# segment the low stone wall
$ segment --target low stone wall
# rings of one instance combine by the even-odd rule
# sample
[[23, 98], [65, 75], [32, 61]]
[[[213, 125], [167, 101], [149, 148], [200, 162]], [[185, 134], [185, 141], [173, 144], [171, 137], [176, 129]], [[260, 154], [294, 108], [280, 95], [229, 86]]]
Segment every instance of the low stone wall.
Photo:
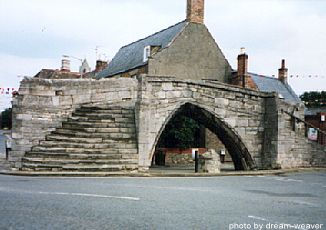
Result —
[[[165, 161], [166, 165], [174, 166], [175, 165], [192, 165], [194, 164], [194, 160], [192, 157], [192, 148], [186, 149], [177, 149], [179, 148], [173, 149], [166, 148], [162, 150], [165, 152], [166, 158], [165, 156]], [[200, 155], [206, 152], [208, 150], [205, 148], [197, 148]]]
[[108, 103], [127, 101], [134, 101], [137, 97], [137, 80], [129, 78], [127, 79], [106, 79], [100, 80], [80, 79], [58, 80], [49, 80], [33, 78], [29, 79], [24, 79], [21, 83], [19, 90], [19, 95], [13, 101], [13, 123], [12, 136], [13, 140], [12, 151], [9, 159], [12, 167], [21, 168], [20, 162], [26, 151], [30, 150], [32, 146], [38, 145], [40, 141], [44, 140], [45, 136], [61, 126], [63, 120], [67, 119], [75, 109], [85, 104]]
[[181, 154], [177, 153], [170, 153], [166, 154], [166, 159], [165, 163], [167, 166], [184, 165], [189, 165], [194, 163], [194, 160], [192, 158], [192, 154], [186, 153]]
[[326, 146], [322, 146], [312, 141], [308, 140], [305, 134], [305, 128], [304, 123], [296, 121], [296, 123], [293, 118], [289, 113], [298, 118], [304, 120], [304, 107], [299, 107], [289, 106], [286, 102], [278, 101], [278, 119], [277, 142], [277, 163], [280, 168], [312, 167], [326, 167]]

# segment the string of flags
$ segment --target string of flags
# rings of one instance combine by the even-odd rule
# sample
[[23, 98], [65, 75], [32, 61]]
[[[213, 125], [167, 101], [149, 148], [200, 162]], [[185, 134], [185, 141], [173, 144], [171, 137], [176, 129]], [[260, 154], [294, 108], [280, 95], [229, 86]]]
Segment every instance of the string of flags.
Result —
[[326, 78], [326, 76], [320, 75], [290, 75], [290, 78]]
[[13, 88], [0, 88], [0, 94], [3, 95], [9, 95], [15, 93], [13, 92], [17, 92], [17, 89]]
[[[290, 78], [324, 78], [322, 79], [326, 78], [326, 75], [289, 75]], [[273, 77], [277, 77], [278, 76], [272, 75]]]

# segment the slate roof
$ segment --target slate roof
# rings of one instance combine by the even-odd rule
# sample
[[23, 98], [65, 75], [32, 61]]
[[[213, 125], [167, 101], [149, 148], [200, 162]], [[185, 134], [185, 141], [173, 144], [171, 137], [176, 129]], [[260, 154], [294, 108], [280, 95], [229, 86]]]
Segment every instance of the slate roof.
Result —
[[267, 92], [277, 92], [277, 93], [282, 95], [283, 96], [285, 101], [291, 104], [295, 104], [302, 103], [300, 99], [288, 84], [283, 83], [279, 80], [277, 78], [260, 75], [253, 73], [249, 73], [249, 74], [256, 85], [260, 91]]
[[319, 107], [317, 108], [305, 108], [304, 114], [306, 115], [304, 116], [313, 116], [317, 115], [317, 114], [322, 112], [326, 112], [326, 107]]
[[97, 78], [109, 77], [144, 65], [148, 62], [143, 62], [143, 54], [145, 46], [160, 46], [162, 49], [168, 47], [178, 34], [184, 29], [188, 22], [182, 21], [168, 28], [149, 36], [145, 38], [132, 43], [121, 48], [109, 64], [107, 68], [102, 71], [103, 72], [98, 73]]

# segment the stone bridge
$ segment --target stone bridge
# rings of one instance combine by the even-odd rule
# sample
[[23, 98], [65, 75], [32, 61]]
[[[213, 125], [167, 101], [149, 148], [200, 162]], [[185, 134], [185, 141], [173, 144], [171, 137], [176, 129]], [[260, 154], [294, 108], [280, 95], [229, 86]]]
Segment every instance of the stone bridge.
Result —
[[[303, 105], [292, 106], [279, 99], [277, 94], [260, 92], [237, 87], [211, 80], [201, 81], [180, 80], [170, 77], [158, 77], [141, 75], [136, 78], [128, 78], [93, 80], [86, 79], [70, 80], [58, 80], [26, 79], [22, 81], [18, 96], [13, 100], [13, 150], [10, 155], [11, 167], [26, 170], [80, 170], [91, 169], [112, 170], [107, 164], [114, 164], [111, 158], [113, 153], [120, 153], [119, 158], [135, 164], [131, 169], [147, 170], [151, 164], [156, 145], [165, 127], [172, 118], [181, 114], [189, 116], [207, 128], [218, 137], [228, 150], [237, 170], [269, 169], [320, 166], [325, 166], [326, 153], [325, 148], [305, 139], [305, 127], [295, 121], [294, 117], [303, 118]], [[122, 161], [115, 160], [120, 166]], [[127, 166], [117, 169], [128, 169]], [[93, 167], [94, 163], [101, 167]], [[94, 152], [102, 153], [95, 156]], [[81, 167], [88, 163], [87, 167]]]

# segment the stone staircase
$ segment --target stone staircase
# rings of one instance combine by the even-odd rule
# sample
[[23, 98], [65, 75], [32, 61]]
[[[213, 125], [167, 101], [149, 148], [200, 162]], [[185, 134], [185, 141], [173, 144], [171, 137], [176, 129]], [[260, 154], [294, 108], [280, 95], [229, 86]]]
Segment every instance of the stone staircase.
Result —
[[136, 137], [134, 108], [132, 106], [120, 105], [108, 105], [102, 106], [98, 105], [96, 106], [84, 106], [76, 110], [68, 120], [62, 123], [62, 128], [58, 128], [53, 132], [46, 136], [45, 140], [40, 142], [39, 146], [34, 146], [30, 152], [27, 152], [22, 160], [22, 171], [61, 171], [84, 172], [96, 172], [101, 171], [106, 172], [138, 170], [138, 154]]

